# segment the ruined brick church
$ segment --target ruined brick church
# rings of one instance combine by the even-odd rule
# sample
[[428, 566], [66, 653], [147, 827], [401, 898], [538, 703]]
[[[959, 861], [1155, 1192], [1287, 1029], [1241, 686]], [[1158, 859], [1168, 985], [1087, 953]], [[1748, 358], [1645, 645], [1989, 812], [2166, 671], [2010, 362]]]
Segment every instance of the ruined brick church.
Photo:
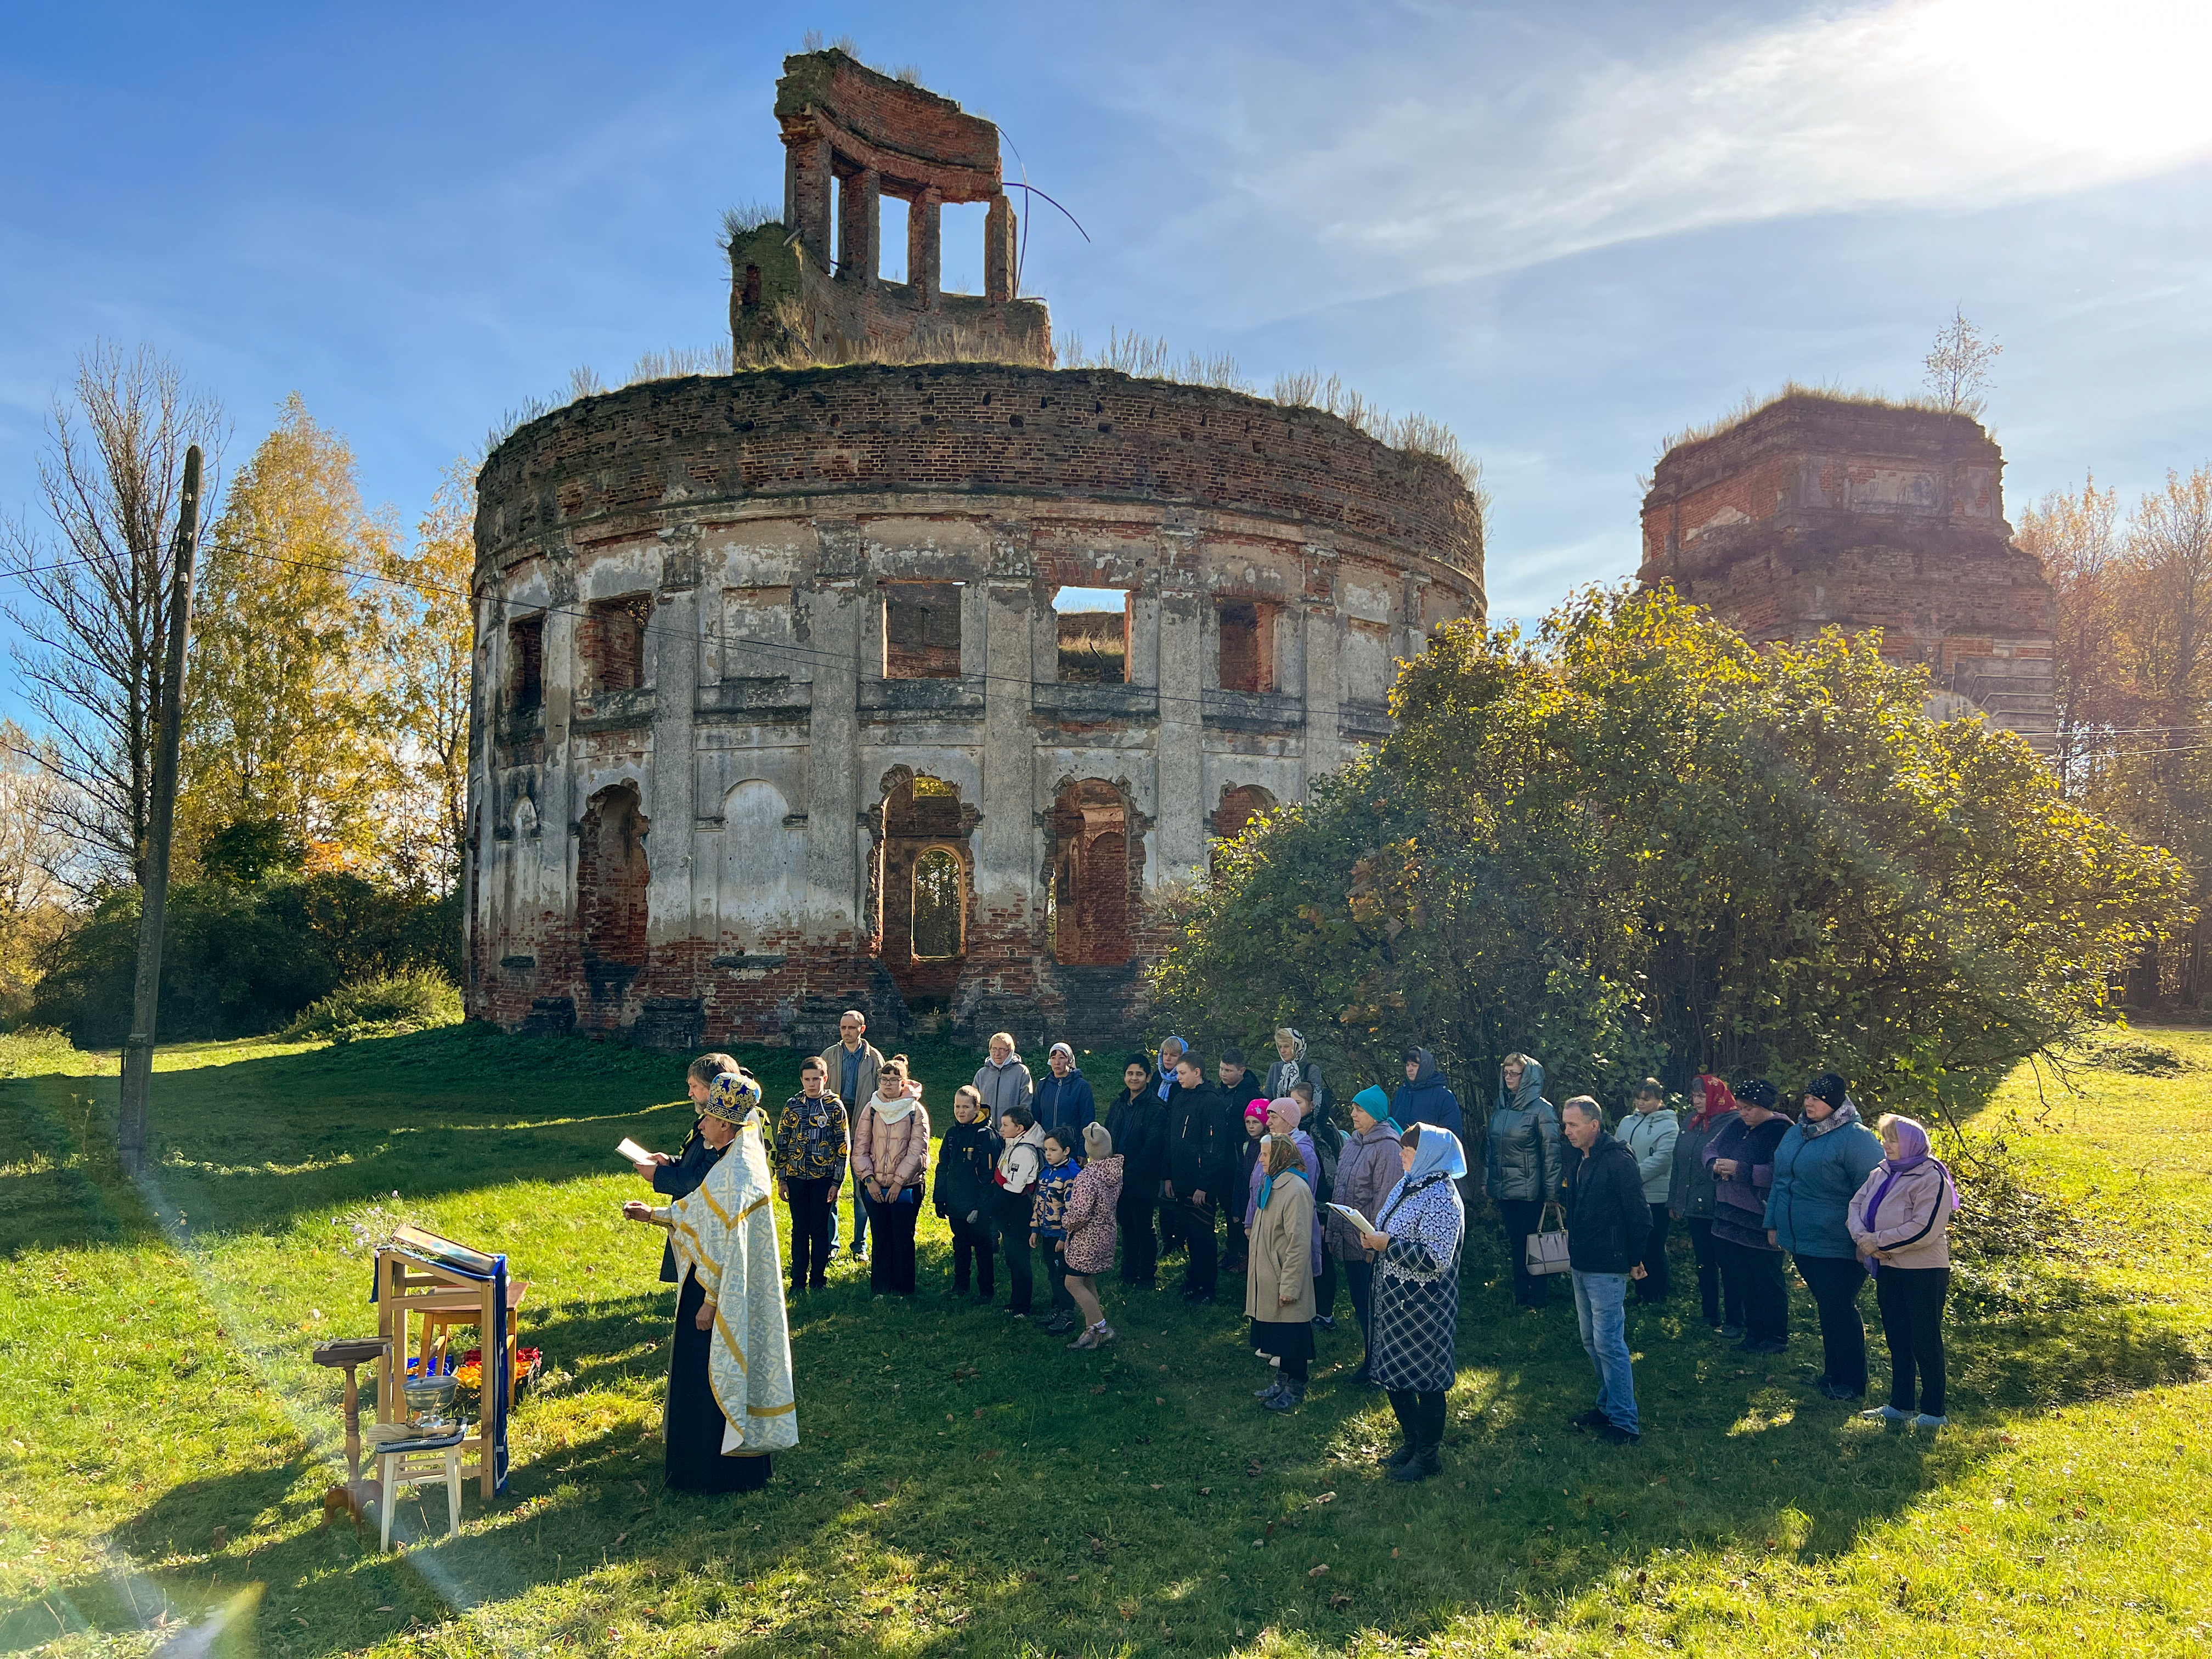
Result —
[[[782, 217], [732, 240], [730, 321], [738, 373], [652, 381], [580, 400], [516, 429], [480, 473], [466, 929], [469, 1012], [514, 1029], [613, 1035], [655, 1047], [826, 1042], [847, 1006], [894, 1035], [925, 1010], [963, 1032], [1119, 1039], [1142, 1018], [1144, 965], [1162, 946], [1152, 901], [1207, 869], [1211, 846], [1384, 735], [1395, 666], [1449, 618], [1485, 616], [1481, 513], [1451, 465], [1389, 447], [1331, 415], [1226, 391], [1050, 364], [1047, 307], [1018, 294], [1016, 224], [993, 125], [834, 50], [787, 58], [775, 106], [787, 153]], [[1971, 420], [1795, 398], [1662, 459], [1644, 508], [1646, 580], [1667, 580], [1767, 641], [1881, 623], [1889, 651], [1929, 661], [1946, 696], [2036, 738], [2050, 726], [2048, 588], [2002, 525], [1996, 448]], [[943, 291], [942, 209], [984, 205], [983, 294]], [[902, 344], [912, 362], [747, 370], [748, 349], [791, 337], [831, 362]], [[906, 280], [880, 275], [884, 196], [907, 203]], [[1056, 604], [1066, 589], [1118, 594], [1118, 608]]]
[[[739, 349], [787, 330], [834, 362], [848, 344], [946, 339], [975, 361], [759, 370], [649, 382], [580, 400], [518, 428], [480, 474], [466, 990], [471, 1013], [518, 1029], [619, 1034], [657, 1047], [825, 1039], [847, 1006], [896, 1033], [915, 1010], [943, 1011], [961, 1030], [1109, 1039], [1139, 1018], [1153, 896], [1206, 870], [1211, 845], [1382, 734], [1395, 665], [1447, 618], [1484, 615], [1480, 512], [1451, 465], [1381, 443], [1330, 415], [1227, 391], [1050, 367], [1047, 308], [1015, 291], [1015, 228], [993, 125], [834, 50], [788, 58], [775, 104], [787, 157], [782, 219], [732, 243], [731, 325]], [[983, 295], [940, 290], [942, 208], [986, 204]], [[907, 281], [881, 277], [878, 228], [884, 195], [908, 204]], [[1118, 609], [1057, 608], [1062, 589], [1116, 593]]]

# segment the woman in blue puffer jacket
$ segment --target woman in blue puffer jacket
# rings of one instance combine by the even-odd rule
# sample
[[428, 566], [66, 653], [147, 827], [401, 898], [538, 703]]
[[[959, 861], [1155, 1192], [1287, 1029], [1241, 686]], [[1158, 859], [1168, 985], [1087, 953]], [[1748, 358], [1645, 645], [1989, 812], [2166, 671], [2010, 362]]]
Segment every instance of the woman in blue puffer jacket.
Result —
[[1880, 1139], [1862, 1121], [1842, 1077], [1829, 1072], [1808, 1085], [1801, 1116], [1776, 1145], [1765, 1220], [1771, 1243], [1790, 1252], [1818, 1308], [1826, 1365], [1816, 1386], [1830, 1400], [1855, 1402], [1863, 1400], [1869, 1384], [1865, 1336], [1856, 1297], [1868, 1276], [1848, 1227], [1850, 1201], [1884, 1155]]

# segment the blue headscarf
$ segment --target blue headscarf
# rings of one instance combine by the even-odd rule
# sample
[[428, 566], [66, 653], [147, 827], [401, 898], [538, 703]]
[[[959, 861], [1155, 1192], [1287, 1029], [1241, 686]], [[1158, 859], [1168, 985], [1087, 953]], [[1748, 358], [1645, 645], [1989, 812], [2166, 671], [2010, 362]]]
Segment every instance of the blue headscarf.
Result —
[[1375, 1120], [1378, 1126], [1389, 1128], [1394, 1135], [1402, 1134], [1402, 1128], [1391, 1115], [1389, 1098], [1379, 1086], [1371, 1085], [1356, 1093], [1352, 1103]]
[[[1160, 1080], [1157, 1089], [1158, 1097], [1165, 1102], [1175, 1084], [1174, 1069], [1162, 1063], [1159, 1054], [1156, 1052], [1154, 1063], [1160, 1064]], [[1164, 1050], [1167, 1042], [1171, 1041], [1178, 1044], [1178, 1062], [1191, 1052], [1188, 1042], [1178, 1035], [1172, 1033], [1160, 1042], [1159, 1049]]]
[[1439, 1174], [1456, 1180], [1468, 1173], [1464, 1152], [1458, 1138], [1448, 1130], [1427, 1123], [1418, 1124], [1419, 1139], [1413, 1164], [1381, 1206], [1381, 1213], [1385, 1214], [1416, 1186]]
[[[1275, 1176], [1267, 1171], [1262, 1162], [1262, 1179], [1258, 1195], [1256, 1208], [1264, 1209], [1268, 1201]], [[1306, 1177], [1302, 1162], [1295, 1161], [1281, 1173], [1297, 1175], [1302, 1181]], [[1279, 1138], [1271, 1134], [1264, 1139], [1272, 1139]], [[1287, 1139], [1292, 1137], [1279, 1137]]]

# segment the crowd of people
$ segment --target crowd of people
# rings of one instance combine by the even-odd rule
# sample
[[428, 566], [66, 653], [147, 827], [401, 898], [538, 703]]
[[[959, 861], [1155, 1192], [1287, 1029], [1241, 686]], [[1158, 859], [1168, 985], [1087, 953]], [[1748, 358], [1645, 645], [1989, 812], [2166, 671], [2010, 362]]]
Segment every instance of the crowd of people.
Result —
[[[1920, 1123], [1893, 1115], [1866, 1126], [1843, 1078], [1824, 1072], [1790, 1100], [1766, 1079], [1698, 1076], [1680, 1115], [1646, 1078], [1613, 1130], [1595, 1098], [1546, 1099], [1543, 1065], [1525, 1053], [1506, 1056], [1472, 1165], [1463, 1108], [1425, 1047], [1404, 1054], [1402, 1081], [1360, 1087], [1343, 1109], [1295, 1029], [1279, 1029], [1264, 1074], [1231, 1046], [1212, 1069], [1178, 1036], [1130, 1057], [1103, 1112], [1069, 1044], [1052, 1044], [1044, 1075], [1033, 1074], [1003, 1031], [971, 1081], [957, 1089], [931, 1167], [932, 1123], [908, 1060], [868, 1043], [864, 1015], [847, 1012], [836, 1043], [802, 1061], [801, 1088], [770, 1119], [757, 1084], [729, 1054], [702, 1055], [689, 1071], [700, 1124], [677, 1154], [652, 1153], [636, 1166], [669, 1205], [627, 1204], [624, 1213], [670, 1229], [661, 1276], [681, 1287], [667, 1435], [671, 1485], [698, 1485], [679, 1465], [719, 1436], [725, 1456], [758, 1455], [781, 1430], [747, 1397], [733, 1413], [717, 1380], [749, 1364], [717, 1318], [716, 1287], [743, 1279], [752, 1299], [779, 1264], [730, 1259], [771, 1186], [789, 1208], [789, 1295], [821, 1288], [840, 1246], [840, 1190], [853, 1187], [848, 1256], [866, 1261], [874, 1294], [916, 1293], [915, 1229], [926, 1199], [950, 1227], [949, 1295], [997, 1306], [1013, 1322], [1036, 1318], [1036, 1267], [1048, 1286], [1042, 1329], [1085, 1350], [1113, 1343], [1108, 1296], [1155, 1287], [1164, 1257], [1182, 1255], [1184, 1301], [1214, 1304], [1223, 1271], [1242, 1275], [1251, 1347], [1269, 1370], [1257, 1401], [1279, 1413], [1297, 1411], [1343, 1288], [1362, 1346], [1352, 1383], [1384, 1391], [1402, 1431], [1387, 1474], [1415, 1482], [1439, 1473], [1468, 1216], [1480, 1199], [1498, 1218], [1517, 1307], [1544, 1308], [1553, 1277], [1568, 1278], [1595, 1399], [1575, 1424], [1618, 1445], [1640, 1439], [1627, 1307], [1670, 1302], [1668, 1241], [1677, 1221], [1687, 1230], [1704, 1323], [1750, 1354], [1780, 1354], [1789, 1341], [1787, 1256], [1814, 1304], [1825, 1366], [1814, 1386], [1832, 1401], [1863, 1403], [1869, 1376], [1860, 1293], [1870, 1277], [1890, 1358], [1890, 1399], [1864, 1415], [1933, 1429], [1947, 1421], [1942, 1315], [1949, 1280], [1948, 1230], [1959, 1195]], [[775, 1335], [789, 1365], [779, 1284]]]

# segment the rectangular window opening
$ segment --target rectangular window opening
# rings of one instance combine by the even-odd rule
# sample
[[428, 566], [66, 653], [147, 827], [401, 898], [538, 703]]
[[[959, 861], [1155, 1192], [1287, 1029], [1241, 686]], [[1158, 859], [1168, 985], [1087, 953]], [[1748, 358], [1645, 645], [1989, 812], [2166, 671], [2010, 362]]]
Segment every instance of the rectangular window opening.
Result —
[[1057, 631], [1057, 679], [1065, 684], [1127, 684], [1129, 678], [1131, 615], [1134, 596], [1126, 590], [1062, 587], [1053, 600]]
[[1246, 599], [1218, 600], [1219, 686], [1224, 690], [1250, 693], [1267, 693], [1274, 690], [1274, 617], [1276, 606]]
[[518, 712], [539, 708], [544, 702], [544, 617], [543, 614], [514, 622], [508, 629], [509, 659], [508, 689], [510, 708]]
[[899, 582], [884, 584], [884, 678], [957, 678], [961, 672], [961, 610], [963, 583]]
[[910, 206], [908, 201], [885, 193], [880, 198], [878, 248], [878, 271], [882, 281], [904, 283], [910, 280], [908, 264]]
[[592, 603], [577, 630], [586, 689], [598, 692], [634, 690], [645, 685], [645, 640], [654, 604], [651, 592], [631, 594]]

